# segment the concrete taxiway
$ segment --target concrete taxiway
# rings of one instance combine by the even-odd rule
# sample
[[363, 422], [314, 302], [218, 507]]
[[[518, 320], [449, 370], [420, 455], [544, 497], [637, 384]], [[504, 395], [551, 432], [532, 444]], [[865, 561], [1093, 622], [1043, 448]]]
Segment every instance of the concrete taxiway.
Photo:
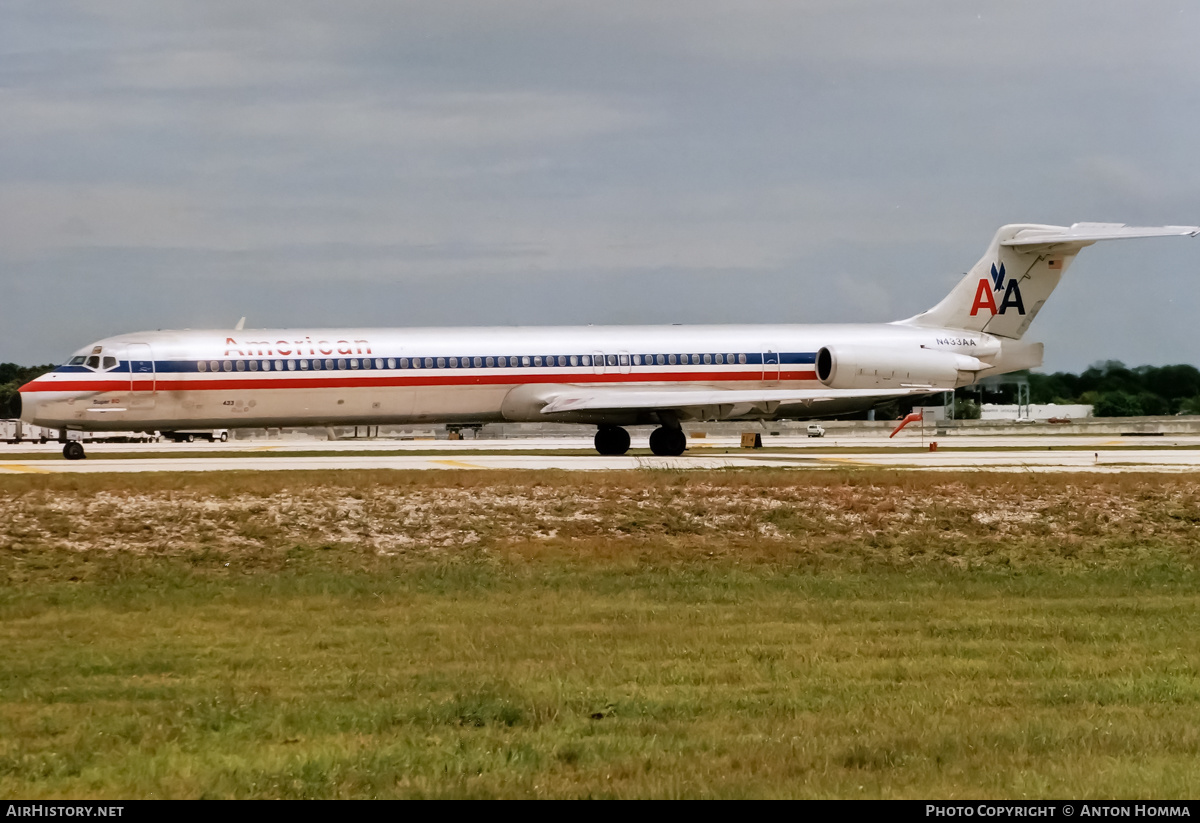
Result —
[[258, 439], [213, 443], [87, 444], [88, 459], [76, 462], [60, 459], [58, 444], [0, 446], [0, 475], [63, 473], [330, 470], [542, 469], [587, 470], [757, 468], [827, 469], [861, 467], [955, 471], [1200, 471], [1200, 435], [1139, 438], [1046, 435], [942, 437], [937, 451], [927, 451], [929, 437], [855, 437], [842, 440], [800, 437], [764, 437], [766, 449], [723, 453], [739, 444], [735, 437], [694, 438], [686, 455], [670, 458], [639, 455], [608, 457], [588, 453], [592, 445], [589, 437], [446, 441], [344, 440], [338, 441]]

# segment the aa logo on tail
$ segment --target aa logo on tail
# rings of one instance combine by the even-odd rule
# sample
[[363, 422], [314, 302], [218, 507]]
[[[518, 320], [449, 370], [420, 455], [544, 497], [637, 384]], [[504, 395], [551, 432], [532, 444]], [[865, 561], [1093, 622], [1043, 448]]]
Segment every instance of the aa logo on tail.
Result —
[[[970, 312], [970, 316], [977, 316], [980, 310], [987, 310], [991, 315], [1004, 314], [1011, 308], [1015, 308], [1019, 315], [1025, 315], [1025, 309], [1017, 280], [1011, 279], [1006, 281], [1004, 264], [1000, 263], [998, 268], [996, 264], [991, 265], [990, 280], [982, 277], [978, 283], [976, 294]], [[998, 306], [994, 295], [1003, 289], [1004, 293]]]

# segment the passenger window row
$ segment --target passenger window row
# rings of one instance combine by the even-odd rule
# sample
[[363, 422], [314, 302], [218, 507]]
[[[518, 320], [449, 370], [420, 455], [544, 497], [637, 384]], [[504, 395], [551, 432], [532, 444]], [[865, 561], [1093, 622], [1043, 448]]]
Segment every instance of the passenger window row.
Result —
[[596, 355], [594, 365], [592, 355], [581, 355], [395, 358], [363, 358], [263, 360], [214, 360], [197, 362], [197, 370], [201, 372], [265, 371], [351, 370], [477, 368], [583, 367], [603, 366], [722, 365], [747, 364], [748, 354], [707, 353], [703, 354], [622, 354]]

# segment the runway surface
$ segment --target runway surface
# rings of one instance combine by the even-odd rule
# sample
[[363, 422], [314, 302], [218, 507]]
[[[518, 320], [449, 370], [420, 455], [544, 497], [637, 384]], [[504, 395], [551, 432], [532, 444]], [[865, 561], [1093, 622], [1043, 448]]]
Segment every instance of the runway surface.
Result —
[[661, 469], [670, 470], [765, 467], [811, 469], [875, 467], [953, 471], [1200, 471], [1200, 436], [1143, 437], [1030, 435], [1026, 436], [956, 436], [940, 439], [938, 451], [928, 451], [928, 438], [853, 437], [849, 438], [764, 437], [765, 449], [718, 453], [739, 446], [736, 437], [692, 439], [687, 453], [679, 457], [629, 456], [613, 457], [567, 452], [592, 450], [591, 437], [465, 441], [321, 440], [242, 440], [225, 443], [87, 444], [87, 460], [67, 461], [59, 457], [60, 445], [0, 445], [0, 474], [195, 471], [530, 469], [589, 470]]

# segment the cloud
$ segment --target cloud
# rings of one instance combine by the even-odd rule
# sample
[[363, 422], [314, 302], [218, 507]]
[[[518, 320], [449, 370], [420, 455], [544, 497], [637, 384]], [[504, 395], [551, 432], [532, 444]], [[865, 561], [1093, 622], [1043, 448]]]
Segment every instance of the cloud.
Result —
[[[1193, 146], [1200, 109], [1200, 12], [1166, 2], [933, 2], [673, 0], [592, 4], [527, 0], [439, 3], [357, 0], [207, 0], [203, 3], [109, 0], [104, 3], [19, 3], [0, 31], [0, 314], [0, 323], [29, 323], [21, 346], [51, 346], [83, 330], [61, 320], [64, 303], [13, 302], [29, 280], [98, 284], [120, 300], [83, 302], [80, 309], [143, 325], [201, 325], [204, 317], [255, 315], [353, 324], [387, 314], [378, 294], [406, 304], [394, 322], [459, 317], [473, 322], [552, 321], [876, 320], [909, 315], [930, 305], [974, 262], [997, 225], [1015, 221], [1067, 223], [1082, 219], [1176, 223], [1199, 222], [1200, 187]], [[1044, 313], [1033, 329], [1075, 356], [1200, 359], [1200, 342], [1129, 333], [1121, 316], [1152, 317], [1159, 288], [1188, 310], [1188, 249], [1178, 259], [1149, 241], [1135, 266], [1162, 274], [1155, 289], [1131, 289], [1106, 249], [1087, 253], [1087, 312]], [[203, 301], [187, 289], [204, 283]]]

